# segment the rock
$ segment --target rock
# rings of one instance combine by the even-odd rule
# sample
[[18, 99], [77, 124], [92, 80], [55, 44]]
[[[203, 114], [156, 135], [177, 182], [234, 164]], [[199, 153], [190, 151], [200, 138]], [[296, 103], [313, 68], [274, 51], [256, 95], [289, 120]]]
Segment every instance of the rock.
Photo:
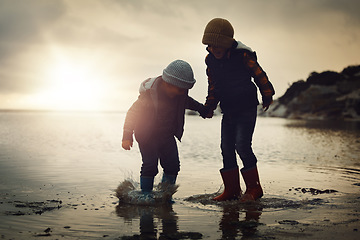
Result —
[[277, 223], [282, 224], [295, 225], [299, 224], [299, 222], [294, 220], [284, 220], [280, 221]]
[[339, 73], [331, 71], [327, 71], [320, 73], [321, 74], [315, 72], [311, 73], [307, 80], [307, 83], [311, 85], [315, 85], [332, 86], [339, 82], [343, 81], [345, 78], [345, 76]]
[[346, 68], [340, 73], [329, 71], [318, 73], [314, 72], [310, 74], [306, 81], [302, 80], [293, 83], [287, 90], [283, 96], [275, 100], [267, 112], [263, 112], [259, 110], [259, 116], [277, 117], [297, 119], [339, 120], [344, 120], [348, 119], [355, 120], [360, 120], [360, 65], [358, 66], [350, 66]]

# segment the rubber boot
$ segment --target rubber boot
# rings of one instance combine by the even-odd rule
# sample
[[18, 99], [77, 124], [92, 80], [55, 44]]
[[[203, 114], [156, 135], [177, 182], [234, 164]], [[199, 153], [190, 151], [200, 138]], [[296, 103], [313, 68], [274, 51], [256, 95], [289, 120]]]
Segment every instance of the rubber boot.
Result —
[[[176, 181], [177, 175], [168, 175], [164, 173], [161, 181], [161, 187], [163, 191], [167, 191], [167, 189], [173, 185], [175, 185]], [[172, 197], [169, 199], [169, 203], [175, 203], [175, 202]]]
[[154, 181], [154, 177], [142, 176], [140, 176], [140, 184], [141, 192], [140, 196], [136, 199], [136, 203], [142, 205], [142, 204], [145, 205], [152, 204], [155, 202], [154, 197], [152, 193], [153, 185]]
[[168, 175], [164, 173], [162, 179], [161, 183], [162, 182], [163, 183], [167, 183], [172, 184], [172, 185], [176, 183], [176, 181], [177, 175]]
[[154, 178], [155, 177], [151, 177], [141, 176], [140, 179], [140, 187], [142, 191], [142, 193], [147, 194], [151, 193], [153, 188]]
[[241, 194], [240, 182], [239, 177], [239, 168], [237, 167], [235, 168], [226, 170], [222, 169], [220, 171], [223, 180], [224, 186], [224, 192], [220, 195], [212, 199], [218, 201], [223, 201], [237, 199]]
[[263, 195], [263, 191], [261, 186], [260, 183], [257, 166], [256, 168], [256, 166], [253, 168], [245, 170], [241, 170], [241, 172], [245, 182], [246, 188], [245, 194], [242, 196], [240, 200], [241, 202], [254, 201], [262, 197]]

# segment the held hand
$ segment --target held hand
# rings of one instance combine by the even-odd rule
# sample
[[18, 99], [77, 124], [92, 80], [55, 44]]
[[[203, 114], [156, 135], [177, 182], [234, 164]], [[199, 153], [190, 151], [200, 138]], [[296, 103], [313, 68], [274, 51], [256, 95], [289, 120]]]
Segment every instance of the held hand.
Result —
[[203, 119], [210, 118], [212, 118], [214, 113], [214, 111], [213, 110], [209, 110], [211, 109], [207, 106], [203, 106], [199, 111], [200, 115]]
[[133, 145], [133, 142], [130, 140], [123, 140], [122, 143], [122, 148], [126, 150], [130, 150]]
[[212, 118], [214, 114], [214, 111], [209, 111], [207, 115], [206, 114], [205, 118]]

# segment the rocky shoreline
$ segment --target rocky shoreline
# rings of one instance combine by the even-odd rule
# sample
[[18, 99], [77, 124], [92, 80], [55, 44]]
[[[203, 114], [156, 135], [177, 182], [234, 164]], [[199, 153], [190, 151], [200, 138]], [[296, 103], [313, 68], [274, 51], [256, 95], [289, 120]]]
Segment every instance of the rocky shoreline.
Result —
[[275, 100], [273, 104], [267, 112], [259, 111], [260, 116], [287, 118], [291, 119], [324, 120], [351, 120], [360, 121], [360, 65], [356, 66], [349, 66], [339, 73], [332, 71], [325, 71], [321, 73], [312, 72], [305, 82], [303, 79], [293, 83], [287, 90], [283, 96]]

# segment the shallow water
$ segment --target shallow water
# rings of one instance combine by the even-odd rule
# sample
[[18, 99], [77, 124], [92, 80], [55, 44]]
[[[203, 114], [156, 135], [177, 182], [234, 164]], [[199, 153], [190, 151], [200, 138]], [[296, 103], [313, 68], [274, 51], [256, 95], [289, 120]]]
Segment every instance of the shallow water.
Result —
[[[137, 145], [130, 151], [121, 150], [121, 142], [124, 113], [72, 113], [40, 112], [0, 112], [0, 228], [1, 236], [5, 239], [29, 239], [43, 236], [47, 239], [120, 239], [124, 236], [135, 237], [139, 235], [152, 239], [163, 237], [178, 239], [235, 239], [248, 236], [260, 239], [275, 233], [276, 238], [307, 237], [303, 233], [290, 228], [309, 228], [307, 224], [323, 227], [331, 224], [335, 226], [349, 226], [348, 237], [356, 239], [359, 235], [354, 226], [359, 225], [360, 211], [359, 203], [360, 177], [360, 125], [354, 121], [345, 123], [278, 119], [274, 118], [258, 118], [253, 141], [254, 151], [257, 157], [260, 176], [265, 195], [259, 202], [248, 206], [236, 202], [221, 204], [203, 201], [206, 196], [219, 190], [222, 184], [219, 170], [222, 165], [220, 150], [220, 115], [207, 121], [195, 116], [186, 116], [185, 134], [179, 146], [181, 169], [178, 179], [179, 189], [174, 196], [175, 204], [158, 207], [134, 206], [119, 204], [114, 192], [121, 181], [130, 178], [138, 182], [141, 160]], [[186, 198], [201, 194], [191, 201]], [[161, 173], [155, 180], [160, 181]], [[314, 190], [323, 190], [321, 194]]]

